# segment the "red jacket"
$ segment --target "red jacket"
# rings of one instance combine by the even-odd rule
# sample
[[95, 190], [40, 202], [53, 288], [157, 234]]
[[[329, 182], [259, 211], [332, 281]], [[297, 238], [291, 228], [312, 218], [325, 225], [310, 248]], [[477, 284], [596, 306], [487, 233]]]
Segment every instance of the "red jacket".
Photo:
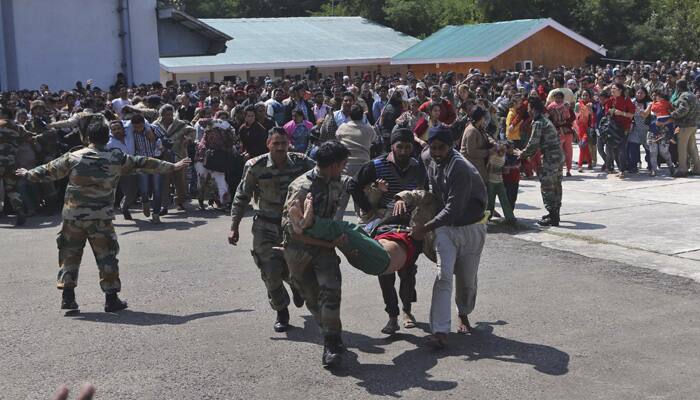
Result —
[[[636, 110], [634, 105], [631, 100], [627, 97], [620, 96], [616, 98], [614, 97], [610, 98], [605, 104], [604, 108], [607, 115], [612, 108], [634, 115]], [[627, 117], [619, 115], [615, 115], [613, 118], [615, 122], [627, 132], [631, 128], [633, 117]]]
[[[451, 102], [443, 98], [440, 104], [440, 115], [438, 119], [443, 123], [449, 125], [455, 122], [457, 116], [454, 107]], [[430, 110], [429, 109], [432, 100], [429, 100], [420, 106], [419, 110], [429, 114]]]

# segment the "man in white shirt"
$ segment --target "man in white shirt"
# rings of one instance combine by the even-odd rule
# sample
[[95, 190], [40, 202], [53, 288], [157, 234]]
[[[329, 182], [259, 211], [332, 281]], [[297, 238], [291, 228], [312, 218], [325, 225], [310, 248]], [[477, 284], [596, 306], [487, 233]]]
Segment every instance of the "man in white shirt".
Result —
[[128, 94], [126, 86], [121, 86], [118, 91], [119, 98], [112, 100], [112, 107], [115, 112], [122, 118], [122, 111], [123, 107], [127, 105], [131, 105], [131, 100], [128, 99]]
[[[118, 149], [128, 155], [135, 155], [135, 147], [133, 135], [133, 131], [125, 129], [122, 120], [115, 120], [110, 122], [110, 137], [106, 147], [109, 149]], [[137, 179], [136, 175], [121, 175], [119, 179], [117, 198], [117, 203], [125, 220], [131, 220], [133, 219], [129, 211], [129, 206], [135, 202], [137, 194]], [[119, 201], [119, 192], [124, 197]]]

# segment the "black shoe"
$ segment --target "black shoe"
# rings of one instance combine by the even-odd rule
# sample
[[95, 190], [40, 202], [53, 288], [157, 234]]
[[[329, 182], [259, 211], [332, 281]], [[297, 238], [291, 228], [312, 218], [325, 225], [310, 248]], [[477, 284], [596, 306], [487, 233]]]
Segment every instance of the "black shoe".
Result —
[[543, 215], [541, 218], [541, 220], [545, 220], [550, 219], [550, 214], [545, 214], [547, 215]]
[[161, 223], [160, 216], [159, 214], [153, 213], [151, 217], [152, 217], [152, 222], [155, 224], [159, 224]]
[[389, 320], [386, 325], [381, 331], [383, 334], [392, 335], [399, 331], [400, 328], [398, 322], [397, 317], [390, 317]]
[[164, 216], [168, 214], [168, 210], [167, 208], [163, 208], [159, 214], [160, 216]]
[[552, 216], [552, 217], [538, 221], [538, 225], [543, 226], [551, 226], [558, 227], [559, 225], [560, 220], [558, 216]]
[[324, 348], [322, 358], [322, 365], [328, 367], [332, 368], [340, 365], [343, 351], [343, 347], [341, 342], [339, 336], [333, 335], [331, 336], [326, 336], [324, 339]]
[[63, 289], [62, 296], [61, 309], [66, 310], [77, 310], [79, 307], [75, 300], [75, 296], [74, 289]]
[[25, 224], [26, 222], [26, 216], [24, 213], [20, 213], [18, 212], [16, 216], [16, 219], [15, 226], [21, 226]]
[[296, 307], [299, 308], [303, 307], [305, 302], [303, 298], [297, 289], [294, 288], [294, 286], [291, 286], [291, 289], [293, 297], [293, 302]]
[[133, 218], [128, 208], [122, 208], [121, 212], [125, 220], [133, 220]]
[[274, 331], [279, 333], [287, 331], [289, 324], [289, 313], [287, 308], [277, 311], [277, 319], [273, 327]]
[[116, 293], [112, 294], [106, 294], [106, 300], [104, 310], [106, 312], [114, 312], [122, 310], [128, 308], [127, 302], [123, 301], [119, 299], [117, 294]]

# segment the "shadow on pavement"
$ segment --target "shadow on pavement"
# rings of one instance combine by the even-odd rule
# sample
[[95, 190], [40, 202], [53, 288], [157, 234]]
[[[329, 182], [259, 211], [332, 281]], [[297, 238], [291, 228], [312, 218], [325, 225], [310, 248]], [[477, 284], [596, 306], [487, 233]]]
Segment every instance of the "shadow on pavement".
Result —
[[204, 312], [181, 316], [168, 314], [152, 313], [137, 311], [132, 311], [127, 309], [116, 313], [99, 313], [94, 312], [80, 313], [70, 317], [76, 320], [128, 325], [144, 326], [167, 325], [181, 325], [199, 319], [224, 315], [235, 313], [248, 312], [253, 311], [248, 309], [240, 309], [225, 311]]
[[[425, 338], [405, 333], [386, 338], [374, 338], [361, 334], [343, 331], [343, 339], [348, 349], [355, 349], [364, 353], [380, 354], [385, 352], [383, 346], [399, 340], [413, 344], [415, 348], [405, 352], [392, 359], [393, 364], [360, 364], [356, 353], [349, 350], [345, 353], [342, 366], [330, 373], [342, 377], [352, 377], [359, 380], [358, 385], [364, 388], [369, 394], [396, 397], [401, 397], [401, 392], [414, 388], [419, 388], [430, 391], [445, 391], [455, 389], [459, 382], [452, 381], [434, 380], [432, 375], [428, 372], [436, 366], [441, 358], [460, 357], [467, 361], [478, 361], [482, 359], [488, 359], [511, 363], [531, 365], [538, 372], [549, 375], [558, 376], [567, 374], [570, 357], [567, 353], [550, 346], [513, 340], [494, 335], [494, 326], [507, 324], [504, 320], [494, 322], [477, 322], [471, 335], [449, 334], [448, 345], [444, 350], [435, 350], [425, 345]], [[287, 340], [320, 344], [321, 340], [316, 324], [311, 316], [304, 316], [304, 327], [289, 330], [286, 338], [272, 338], [272, 340]], [[428, 331], [428, 325], [420, 322], [414, 332]], [[319, 360], [322, 350], [320, 345], [318, 350]], [[469, 367], [465, 364], [465, 371]]]
[[136, 229], [120, 233], [120, 235], [126, 235], [146, 231], [187, 230], [201, 226], [208, 222], [201, 220], [187, 221], [189, 222], [181, 221], [176, 221], [165, 219], [159, 224], [155, 224], [148, 220], [143, 220], [135, 219], [129, 223], [124, 223], [114, 224], [115, 227], [132, 227], [136, 224]]
[[559, 228], [565, 229], [580, 230], [592, 230], [603, 229], [608, 226], [602, 224], [588, 223], [577, 221], [563, 220], [563, 218], [560, 222]]

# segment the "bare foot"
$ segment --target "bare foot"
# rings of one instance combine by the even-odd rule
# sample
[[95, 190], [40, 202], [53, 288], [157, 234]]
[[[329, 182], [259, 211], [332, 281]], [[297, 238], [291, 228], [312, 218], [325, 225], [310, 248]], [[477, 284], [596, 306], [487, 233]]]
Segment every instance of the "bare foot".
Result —
[[310, 228], [313, 224], [314, 216], [313, 201], [313, 197], [311, 193], [308, 193], [304, 201], [304, 205], [303, 218], [301, 222], [302, 229]]
[[288, 211], [288, 216], [294, 232], [298, 234], [302, 234], [304, 229], [302, 224], [303, 220], [303, 211], [300, 205], [299, 200], [295, 199], [292, 203]]
[[458, 315], [459, 321], [460, 321], [458, 325], [457, 332], [461, 334], [469, 334], [472, 332], [472, 328], [468, 319], [468, 316], [464, 315], [466, 316]]

